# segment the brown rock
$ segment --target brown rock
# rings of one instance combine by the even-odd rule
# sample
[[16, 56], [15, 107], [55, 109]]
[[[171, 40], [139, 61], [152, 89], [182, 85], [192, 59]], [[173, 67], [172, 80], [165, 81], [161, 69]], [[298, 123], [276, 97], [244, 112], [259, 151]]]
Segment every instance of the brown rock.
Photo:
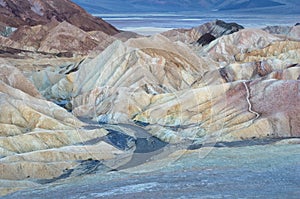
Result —
[[[269, 118], [273, 126], [274, 130], [277, 134], [286, 134], [290, 136], [299, 136], [300, 134], [299, 112], [298, 108], [300, 107], [299, 100], [299, 81], [291, 80], [286, 81], [269, 81], [263, 82], [259, 84], [258, 83], [251, 85], [252, 89], [255, 93], [252, 98], [253, 104], [253, 109], [260, 113], [261, 116]], [[266, 87], [263, 92], [259, 92], [255, 89], [262, 89], [258, 87]], [[288, 128], [283, 131], [279, 127], [283, 127], [285, 126]]]
[[228, 35], [238, 31], [245, 28], [237, 23], [228, 23], [221, 20], [214, 20], [216, 21], [209, 22], [194, 28], [188, 29], [176, 29], [161, 33], [165, 36], [169, 38], [174, 41], [179, 41], [183, 42], [187, 44], [199, 41], [199, 39], [205, 35], [206, 39], [204, 40], [208, 40], [207, 34], [211, 35], [209, 38], [210, 41], [215, 40], [212, 38], [218, 38], [224, 35]]
[[89, 50], [93, 49], [94, 48], [98, 45], [98, 41], [96, 40], [87, 33], [80, 29], [66, 22], [62, 22], [49, 31], [45, 38], [41, 41], [40, 46], [38, 50], [44, 52], [54, 53], [65, 52], [69, 52], [81, 54], [87, 54]]
[[40, 44], [45, 38], [49, 33], [50, 30], [59, 25], [59, 22], [55, 20], [52, 20], [52, 21], [44, 25], [40, 25], [32, 26], [25, 25], [18, 28], [9, 38], [14, 41], [17, 42], [22, 45], [27, 46], [33, 47], [36, 50], [38, 50], [40, 46]]
[[195, 29], [175, 29], [160, 33], [165, 36], [171, 40], [177, 42], [175, 41], [180, 41], [184, 43], [188, 44], [192, 43], [196, 41], [200, 38], [202, 34]]
[[263, 61], [260, 61], [255, 63], [256, 64], [257, 72], [260, 76], [265, 76], [271, 72], [271, 68], [269, 64], [267, 62]]
[[41, 96], [40, 94], [33, 84], [16, 68], [12, 66], [8, 63], [2, 59], [1, 61], [0, 68], [0, 80], [12, 87], [20, 90], [34, 97], [41, 98]]
[[0, 7], [1, 22], [13, 27], [19, 27], [25, 25], [34, 26], [39, 25], [43, 25], [49, 23], [53, 17], [60, 22], [66, 21], [80, 28], [85, 31], [91, 31], [95, 30], [102, 31], [110, 35], [118, 33], [118, 30], [111, 25], [107, 23], [101, 19], [93, 16], [89, 14], [84, 10], [80, 7], [73, 3], [69, 0], [56, 0], [46, 1], [36, 0], [32, 1], [26, 0], [22, 1], [14, 0], [4, 0]]
[[27, 50], [34, 51], [31, 53], [39, 53], [50, 54], [55, 55], [59, 57], [73, 57], [73, 55], [87, 55], [90, 51], [94, 49], [94, 53], [98, 53], [102, 52], [105, 48], [115, 40], [115, 38], [100, 31], [86, 32], [71, 24], [65, 21], [63, 22], [52, 21], [46, 25], [28, 26], [23, 26], [13, 33], [9, 39], [8, 38], [2, 39], [2, 45], [8, 46], [12, 47], [12, 43], [14, 48], [22, 50]]

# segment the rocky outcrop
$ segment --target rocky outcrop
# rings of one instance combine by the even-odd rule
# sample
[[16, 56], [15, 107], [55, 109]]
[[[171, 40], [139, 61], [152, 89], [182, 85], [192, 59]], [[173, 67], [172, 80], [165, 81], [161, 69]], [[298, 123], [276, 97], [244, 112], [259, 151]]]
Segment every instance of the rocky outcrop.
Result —
[[227, 23], [221, 20], [216, 20], [215, 23], [215, 27], [210, 31], [215, 37], [219, 37], [223, 35], [228, 35], [238, 31], [242, 29], [244, 29], [244, 27], [236, 23]]
[[10, 54], [11, 57], [18, 57], [20, 60], [24, 54], [35, 54], [39, 56], [48, 55], [48, 56], [65, 57], [75, 57], [88, 55], [94, 57], [102, 51], [117, 39], [124, 41], [126, 41], [131, 38], [136, 38], [142, 36], [128, 32], [117, 33], [114, 37], [100, 31], [94, 31], [86, 32], [79, 28], [65, 21], [59, 23], [57, 20], [53, 20], [49, 23], [44, 25], [28, 26], [22, 26], [10, 35], [10, 37], [0, 37], [1, 46], [3, 53]]
[[[24, 77], [20, 71], [8, 64], [2, 64], [0, 78], [0, 107], [1, 111], [0, 116], [0, 167], [2, 172], [0, 173], [1, 183], [1, 194], [19, 190], [25, 187], [37, 186], [45, 180], [54, 181], [69, 176], [68, 171], [73, 171], [85, 161], [90, 160], [90, 162], [111, 159], [123, 152], [105, 141], [100, 139], [109, 133], [103, 128], [89, 129], [84, 128], [85, 124], [64, 109], [51, 102], [42, 99], [38, 92], [30, 82]], [[14, 185], [10, 187], [6, 186], [2, 187], [2, 180]], [[75, 176], [85, 171], [79, 171]], [[25, 180], [23, 183], [15, 180]], [[29, 182], [35, 179], [36, 183]]]
[[[177, 46], [162, 36], [155, 36], [151, 38], [133, 39], [127, 41], [125, 45], [121, 42], [115, 42], [97, 57], [90, 61], [86, 61], [75, 75], [73, 91], [74, 93], [73, 110], [76, 115], [84, 117], [94, 117], [96, 115], [101, 121], [116, 121], [120, 120], [128, 122], [138, 109], [137, 105], [141, 103], [145, 105], [150, 102], [148, 98], [152, 95], [161, 94], [188, 88], [209, 66], [213, 67], [214, 63], [203, 60], [195, 55], [189, 48], [182, 46]], [[144, 98], [138, 103], [133, 99], [123, 104], [122, 97], [131, 96], [131, 92], [140, 94]], [[127, 105], [133, 112], [128, 114], [125, 108], [126, 113], [122, 114], [122, 111], [118, 109]], [[94, 113], [93, 103], [95, 103], [96, 99], [99, 109]], [[103, 97], [108, 99], [110, 95], [113, 101], [105, 100], [102, 102], [107, 105], [101, 104]], [[115, 101], [115, 97], [120, 98], [120, 104]], [[109, 109], [112, 113], [106, 113]], [[101, 98], [95, 99], [96, 95]], [[110, 117], [117, 117], [115, 120]], [[201, 67], [197, 64], [201, 62]], [[94, 72], [95, 66], [98, 67]], [[115, 93], [119, 93], [116, 97]]]
[[2, 54], [6, 53], [6, 52], [16, 56], [18, 55], [18, 53], [29, 51], [34, 51], [35, 49], [34, 47], [25, 45], [26, 44], [22, 44], [9, 38], [0, 36], [0, 41], [1, 45], [0, 47], [2, 51], [1, 55]]
[[[274, 60], [281, 60], [281, 61], [280, 65], [286, 67], [293, 64], [298, 62], [298, 58], [297, 56], [299, 52], [299, 42], [291, 41], [275, 41], [270, 44], [264, 48], [260, 49], [251, 50], [246, 53], [248, 54], [239, 53], [235, 55], [236, 61], [249, 62], [262, 61], [267, 59], [267, 58], [271, 59], [270, 62], [274, 62]], [[276, 66], [277, 64], [280, 68], [279, 63], [272, 63], [271, 65]]]
[[64, 52], [71, 52], [78, 53], [82, 52], [82, 54], [87, 54], [88, 51], [96, 47], [98, 43], [95, 39], [92, 38], [89, 34], [70, 24], [66, 22], [62, 22], [57, 26], [55, 27], [48, 33], [40, 44], [38, 51], [55, 53]]
[[292, 27], [288, 26], [268, 26], [262, 29], [263, 30], [271, 34], [287, 35], [290, 31]]
[[[176, 29], [161, 33], [174, 41], [180, 41], [186, 43], [192, 43], [197, 41], [201, 39], [202, 36], [209, 34], [214, 37], [218, 38], [224, 35], [228, 35], [238, 31], [242, 29], [244, 29], [244, 27], [236, 23], [228, 23], [221, 20], [217, 20], [215, 21], [206, 23], [197, 27], [195, 27], [191, 29]], [[210, 41], [212, 40], [211, 38]]]
[[290, 38], [294, 39], [295, 40], [299, 41], [300, 35], [300, 26], [299, 25], [297, 26], [293, 26], [287, 36]]
[[[292, 63], [299, 63], [298, 42], [286, 41], [260, 30], [252, 29], [246, 29], [230, 35], [225, 35], [217, 39], [207, 46], [198, 54], [206, 58], [198, 57], [188, 48], [180, 42], [176, 44], [160, 36], [150, 38], [132, 39], [124, 44], [117, 42], [112, 45], [96, 58], [85, 63], [81, 69], [75, 74], [73, 102], [73, 111], [75, 115], [90, 118], [98, 122], [111, 123], [130, 123], [134, 122], [145, 126], [144, 128], [154, 135], [167, 142], [179, 142], [185, 139], [205, 139], [210, 136], [228, 141], [244, 139], [268, 137], [280, 137], [299, 136], [299, 128], [295, 122], [297, 117], [288, 106], [297, 102], [281, 102], [285, 108], [280, 108], [276, 101], [270, 101], [278, 95], [285, 96], [288, 92], [297, 99], [297, 80], [299, 68]], [[287, 119], [276, 127], [275, 122], [283, 113]], [[271, 106], [261, 104], [267, 99]], [[291, 128], [286, 121], [293, 120]], [[219, 69], [217, 62], [221, 65], [226, 66]], [[95, 72], [89, 73], [96, 66]], [[261, 97], [260, 93], [267, 93]], [[287, 86], [291, 89], [283, 89]], [[158, 41], [157, 46], [154, 41]]]
[[37, 89], [35, 87], [23, 74], [23, 73], [16, 68], [10, 65], [11, 64], [7, 62], [3, 59], [1, 59], [0, 69], [0, 81], [1, 81], [12, 87], [16, 88], [34, 97], [41, 98], [41, 96]]
[[[134, 119], [149, 124], [159, 124], [167, 128], [179, 126], [180, 131], [173, 131], [173, 134], [179, 136], [189, 136], [194, 139], [205, 138], [205, 133], [216, 136], [220, 139], [228, 141], [243, 139], [270, 137], [282, 137], [299, 136], [299, 127], [297, 121], [297, 113], [287, 107], [295, 107], [296, 101], [286, 101], [286, 103], [279, 102], [287, 95], [293, 95], [293, 100], [298, 98], [297, 89], [300, 83], [296, 81], [278, 81], [274, 80], [270, 81], [247, 83], [242, 82], [218, 86], [192, 90], [191, 92], [180, 95], [180, 93], [174, 93], [171, 101], [163, 103], [155, 103], [146, 110], [136, 116]], [[271, 88], [265, 89], [267, 85]], [[185, 127], [180, 127], [180, 124]]]
[[[178, 41], [188, 44], [192, 43], [198, 40], [202, 35], [202, 34], [197, 31], [197, 30], [193, 28], [191, 29], [175, 29], [171, 30], [161, 33], [161, 34], [165, 36], [171, 40], [175, 42]], [[205, 34], [204, 32], [203, 34]]]
[[216, 39], [216, 37], [215, 37], [209, 33], [206, 33], [200, 37], [197, 41], [197, 43], [201, 45], [202, 46], [208, 45], [209, 43]]
[[[92, 60], [82, 64], [83, 65], [78, 73], [75, 84], [74, 83], [76, 93], [80, 93], [92, 90], [98, 86], [113, 86], [118, 85], [126, 87], [131, 87], [129, 86], [135, 82], [130, 78], [133, 78], [141, 84], [147, 84], [155, 86], [153, 92], [161, 93], [163, 89], [160, 85], [164, 85], [165, 89], [170, 90], [176, 90], [186, 88], [193, 82], [195, 78], [209, 67], [209, 62], [208, 63], [203, 59], [197, 56], [187, 47], [183, 45], [176, 45], [163, 36], [158, 35], [150, 38], [132, 39], [128, 40], [124, 45], [122, 42], [118, 41], [113, 44], [97, 57]], [[97, 73], [89, 73], [93, 70], [95, 65], [99, 67]], [[196, 66], [200, 61], [203, 62], [202, 66]], [[89, 84], [94, 81], [98, 84]], [[108, 80], [102, 77], [110, 77]], [[184, 81], [179, 80], [184, 77]], [[124, 80], [123, 75], [127, 76]], [[100, 60], [101, 64], [97, 64]], [[214, 67], [212, 63], [210, 67]], [[138, 70], [142, 73], [137, 73]]]
[[14, 41], [19, 43], [20, 45], [33, 47], [36, 52], [40, 46], [40, 44], [49, 33], [51, 30], [52, 29], [59, 25], [59, 22], [55, 20], [52, 20], [50, 23], [43, 25], [29, 26], [27, 25], [19, 27], [9, 38]]
[[247, 30], [242, 30], [233, 34], [227, 35], [213, 41], [207, 46], [199, 51], [200, 56], [206, 55], [210, 57], [214, 60], [225, 64], [235, 62], [235, 57], [238, 53], [245, 54], [253, 50], [265, 48], [273, 42], [282, 40], [281, 38], [267, 33], [261, 30], [257, 29], [245, 29]]
[[14, 30], [14, 28], [7, 26], [4, 24], [3, 25], [0, 21], [0, 35], [6, 37], [10, 36]]
[[1, 22], [9, 26], [18, 28], [25, 25], [33, 26], [40, 25], [44, 25], [50, 22], [53, 17], [60, 22], [66, 21], [76, 26], [85, 31], [96, 31], [94, 30], [105, 32], [106, 34], [113, 35], [119, 31], [111, 25], [107, 23], [101, 19], [93, 16], [89, 14], [80, 7], [75, 4], [69, 0], [52, 0], [47, 2], [39, 0], [27, 0], [23, 1], [11, 0], [3, 0], [0, 6]]
[[294, 40], [298, 40], [299, 41], [300, 34], [300, 30], [299, 25], [298, 27], [297, 24], [294, 26], [269, 26], [262, 29], [268, 33], [275, 34], [282, 37], [286, 39]]
[[[115, 40], [114, 38], [102, 32], [97, 31], [91, 32], [86, 32], [71, 24], [65, 21], [60, 23], [56, 21], [53, 21], [48, 24], [44, 25], [39, 25], [31, 27], [29, 26], [24, 26], [20, 28], [11, 35], [10, 39], [17, 43], [21, 46], [27, 46], [32, 47], [34, 51], [53, 54], [60, 54], [68, 52], [70, 55], [68, 56], [79, 55], [86, 55], [92, 50], [97, 47], [102, 50]], [[105, 43], [103, 42], [108, 41]]]
[[[0, 31], [3, 36], [0, 37], [0, 56], [21, 59], [35, 57], [71, 57], [85, 55], [89, 54], [93, 50], [94, 55], [101, 52], [117, 38], [111, 36], [118, 34], [118, 30], [98, 17], [94, 17], [75, 4], [68, 0], [59, 1], [55, 0], [46, 2], [38, 0], [28, 0], [20, 2], [13, 0], [3, 0], [0, 4], [0, 12], [1, 16], [0, 21], [1, 26]], [[121, 34], [119, 38], [127, 40], [131, 34]]]

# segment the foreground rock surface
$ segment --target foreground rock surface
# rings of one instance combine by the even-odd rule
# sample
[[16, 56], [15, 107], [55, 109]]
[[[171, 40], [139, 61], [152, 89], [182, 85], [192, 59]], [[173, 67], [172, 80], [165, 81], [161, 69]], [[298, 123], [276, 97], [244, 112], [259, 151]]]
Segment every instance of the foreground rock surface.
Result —
[[[83, 129], [84, 124], [64, 109], [53, 103], [45, 100], [37, 91], [31, 82], [23, 76], [21, 72], [9, 64], [1, 65], [0, 96], [0, 106], [1, 110], [0, 117], [0, 164], [1, 172], [0, 177], [5, 185], [8, 181], [15, 186], [1, 188], [2, 195], [8, 192], [24, 188], [38, 185], [40, 183], [30, 183], [30, 179], [54, 179], [64, 174], [67, 170], [80, 164], [80, 161], [86, 160], [91, 158], [96, 160], [111, 159], [117, 154], [122, 152], [111, 145], [100, 141], [90, 145], [88, 141], [104, 136], [109, 132], [102, 128], [91, 130]], [[26, 180], [22, 183], [15, 180]]]

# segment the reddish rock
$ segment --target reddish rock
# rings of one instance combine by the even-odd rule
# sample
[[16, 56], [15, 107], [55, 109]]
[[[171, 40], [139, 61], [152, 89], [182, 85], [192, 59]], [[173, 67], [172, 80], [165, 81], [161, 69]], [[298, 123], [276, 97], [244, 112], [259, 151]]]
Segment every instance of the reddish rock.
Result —
[[[254, 93], [252, 99], [253, 104], [253, 108], [256, 112], [260, 113], [261, 117], [269, 118], [270, 122], [271, 122], [275, 133], [279, 134], [286, 133], [292, 136], [300, 136], [300, 117], [299, 113], [300, 109], [299, 81], [295, 80], [280, 81], [276, 81], [269, 80], [271, 81], [259, 82], [261, 83], [255, 82], [251, 83], [250, 87], [253, 93]], [[290, 132], [279, 132], [283, 126], [287, 126], [289, 131]]]
[[[8, 38], [0, 39], [1, 44], [4, 46], [15, 47], [13, 48], [19, 49], [30, 50], [36, 52], [55, 54], [60, 57], [71, 57], [75, 54], [77, 55], [88, 54], [92, 50], [97, 47], [97, 53], [101, 52], [110, 44], [116, 39], [112, 36], [108, 35], [101, 31], [86, 32], [79, 28], [65, 21], [61, 23], [53, 19], [50, 23], [44, 25], [30, 26], [22, 26], [17, 30]], [[16, 52], [12, 54], [20, 53], [18, 51]], [[22, 47], [27, 47], [25, 49]]]
[[261, 76], [264, 76], [272, 72], [272, 70], [269, 64], [265, 61], [260, 61], [255, 63], [257, 69], [257, 73]]
[[40, 46], [40, 44], [45, 38], [49, 33], [51, 29], [52, 29], [59, 25], [59, 22], [54, 19], [49, 23], [44, 25], [30, 26], [27, 25], [20, 27], [14, 32], [12, 34], [9, 38], [14, 41], [19, 43], [25, 46], [29, 46], [34, 48], [37, 50]]
[[10, 86], [26, 93], [34, 97], [38, 98], [42, 98], [42, 97], [38, 91], [32, 83], [23, 75], [21, 71], [14, 67], [8, 62], [7, 63], [4, 59], [0, 59], [0, 82], [2, 82]]
[[92, 16], [83, 9], [74, 3], [69, 0], [50, 0], [46, 1], [38, 0], [2, 0], [0, 6], [0, 21], [10, 26], [17, 28], [24, 25], [34, 26], [42, 24], [48, 24], [54, 16], [59, 22], [66, 21], [80, 28], [85, 31], [93, 31], [95, 30], [102, 31], [110, 35], [113, 35], [119, 32], [116, 28], [111, 25], [100, 18]]

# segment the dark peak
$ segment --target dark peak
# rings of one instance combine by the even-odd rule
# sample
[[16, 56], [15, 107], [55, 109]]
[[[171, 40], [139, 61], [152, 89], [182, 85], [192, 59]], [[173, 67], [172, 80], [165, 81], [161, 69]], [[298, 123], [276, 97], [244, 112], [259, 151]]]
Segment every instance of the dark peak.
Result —
[[217, 38], [224, 35], [228, 35], [238, 31], [242, 29], [244, 29], [244, 27], [236, 23], [228, 23], [221, 20], [217, 20], [213, 23], [215, 24], [210, 32], [213, 35]]
[[227, 23], [221, 20], [216, 20], [216, 25], [217, 25], [225, 29], [234, 31], [235, 32], [241, 29], [244, 29], [244, 27], [238, 24], [233, 22], [234, 23]]
[[216, 21], [208, 22], [195, 28], [194, 29], [199, 32], [202, 36], [197, 40], [197, 43], [203, 46], [207, 45], [208, 44], [212, 41], [224, 35], [228, 35], [238, 31], [245, 28], [243, 26], [236, 23], [227, 23], [221, 20], [214, 20]]
[[197, 41], [198, 44], [203, 46], [207, 45], [211, 42], [216, 39], [216, 37], [209, 33], [206, 33], [200, 37]]

